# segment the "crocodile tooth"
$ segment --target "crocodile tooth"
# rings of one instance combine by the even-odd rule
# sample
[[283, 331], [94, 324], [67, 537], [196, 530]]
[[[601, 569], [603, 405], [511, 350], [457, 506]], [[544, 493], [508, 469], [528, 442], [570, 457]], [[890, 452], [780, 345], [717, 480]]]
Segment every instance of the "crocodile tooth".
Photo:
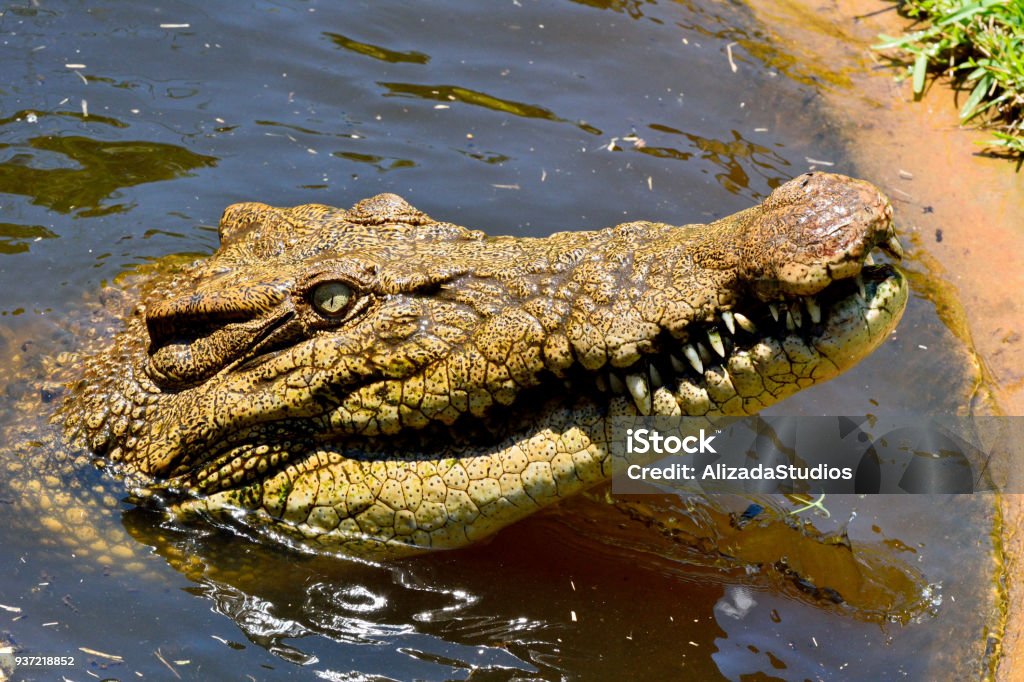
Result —
[[619, 376], [612, 371], [608, 376], [611, 390], [615, 393], [620, 394], [625, 392], [625, 386]]
[[726, 355], [721, 336], [717, 329], [707, 329], [707, 336], [711, 346], [723, 359]]
[[869, 252], [865, 258], [864, 263], [865, 265], [870, 266], [874, 266], [875, 264], [873, 257]]
[[735, 321], [733, 312], [729, 311], [723, 311], [721, 316], [730, 334], [735, 334]]
[[736, 323], [743, 329], [749, 333], [756, 333], [757, 329], [753, 322], [743, 314], [736, 312], [734, 315]]
[[787, 330], [792, 331], [796, 330], [796, 325], [791, 310], [787, 310], [786, 313], [786, 322], [785, 322]]
[[864, 283], [862, 276], [858, 275], [856, 278], [856, 282], [858, 289], [859, 294], [861, 298], [866, 298], [866, 291]]
[[598, 374], [595, 378], [595, 386], [599, 392], [604, 393], [608, 391], [609, 387], [604, 375]]
[[697, 341], [696, 346], [697, 350], [702, 361], [704, 363], [710, 364], [712, 357], [711, 353], [703, 343]]
[[674, 354], [669, 354], [670, 363], [675, 373], [680, 374], [686, 370], [686, 366], [684, 362], [678, 357]]
[[684, 347], [683, 351], [685, 356], [694, 369], [701, 375], [704, 371], [700, 356], [694, 346], [689, 344]]
[[650, 387], [646, 379], [642, 375], [636, 374], [630, 374], [625, 377], [626, 385], [631, 395], [638, 410], [645, 415], [650, 415], [652, 406], [650, 391]]
[[797, 328], [802, 326], [803, 318], [801, 307], [799, 303], [800, 302], [796, 302], [790, 307], [790, 311], [792, 315], [793, 322]]
[[886, 245], [890, 253], [895, 257], [899, 259], [903, 259], [904, 253], [903, 248], [899, 239], [895, 233], [893, 233], [887, 238]]
[[650, 364], [649, 367], [650, 383], [652, 388], [655, 389], [665, 386], [661, 376], [659, 372], [654, 364]]
[[821, 322], [821, 310], [819, 304], [813, 296], [805, 299], [805, 304], [809, 313], [812, 323], [817, 324]]
[[769, 308], [772, 316], [777, 323], [780, 319], [778, 306], [774, 303], [769, 303]]

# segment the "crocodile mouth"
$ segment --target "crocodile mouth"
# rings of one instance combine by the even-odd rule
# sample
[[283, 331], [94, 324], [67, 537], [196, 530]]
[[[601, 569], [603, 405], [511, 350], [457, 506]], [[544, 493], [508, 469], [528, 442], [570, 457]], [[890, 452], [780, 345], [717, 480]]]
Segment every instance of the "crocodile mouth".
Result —
[[[679, 335], [661, 334], [653, 351], [627, 367], [606, 367], [593, 374], [589, 381], [595, 392], [608, 396], [627, 395], [641, 415], [662, 414], [655, 398], [659, 388], [667, 388], [686, 415], [701, 416], [714, 409], [708, 402], [708, 391], [731, 391], [742, 400], [745, 392], [737, 389], [743, 373], [755, 372], [750, 363], [758, 355], [783, 353], [793, 363], [816, 368], [805, 376], [776, 373], [774, 377], [780, 385], [790, 385], [793, 390], [821, 382], [822, 376], [839, 374], [879, 345], [901, 316], [906, 296], [906, 279], [895, 267], [887, 264], [863, 266], [858, 276], [834, 281], [813, 296], [786, 296], [768, 302], [752, 297], [716, 314], [713, 319], [691, 323]], [[727, 411], [738, 413], [755, 412], [764, 407], [753, 393], [746, 391], [746, 397], [754, 400], [749, 410], [739, 406]], [[859, 338], [861, 343], [849, 344], [851, 338]]]

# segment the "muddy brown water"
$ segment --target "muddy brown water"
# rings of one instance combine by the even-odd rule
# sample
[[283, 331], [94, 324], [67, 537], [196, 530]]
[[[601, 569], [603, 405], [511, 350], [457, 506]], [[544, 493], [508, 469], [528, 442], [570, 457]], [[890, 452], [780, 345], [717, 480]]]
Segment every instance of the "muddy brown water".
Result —
[[[80, 313], [82, 294], [166, 254], [212, 252], [218, 213], [232, 201], [349, 204], [380, 191], [397, 192], [433, 216], [497, 234], [543, 235], [556, 230], [594, 228], [634, 219], [700, 223], [746, 207], [789, 177], [815, 167], [862, 176], [845, 129], [820, 96], [824, 83], [742, 7], [710, 2], [508, 2], [367, 3], [249, 2], [226, 8], [190, 2], [9, 5], [0, 16], [0, 282], [5, 356], [47, 352], [48, 333]], [[992, 497], [869, 496], [829, 499], [830, 516], [806, 514], [803, 533], [780, 521], [799, 504], [786, 498], [759, 500], [778, 521], [740, 540], [728, 529], [750, 499], [641, 496], [609, 506], [600, 490], [508, 529], [483, 546], [383, 565], [304, 556], [208, 528], [166, 530], [151, 513], [126, 507], [109, 511], [142, 547], [151, 548], [141, 571], [105, 570], [23, 533], [15, 518], [0, 527], [0, 640], [27, 654], [76, 657], [71, 670], [18, 670], [23, 679], [100, 678], [267, 679], [931, 679], [987, 671], [999, 628]], [[777, 414], [962, 414], [971, 411], [983, 376], [974, 355], [943, 314], [942, 281], [929, 262], [909, 257], [915, 296], [895, 336], [853, 372], [774, 408]], [[807, 589], [811, 578], [846, 595], [843, 603]], [[796, 580], [771, 568], [782, 557], [800, 569]], [[30, 387], [14, 378], [5, 389], [6, 403]], [[0, 506], [19, 510], [30, 502], [0, 497]]]

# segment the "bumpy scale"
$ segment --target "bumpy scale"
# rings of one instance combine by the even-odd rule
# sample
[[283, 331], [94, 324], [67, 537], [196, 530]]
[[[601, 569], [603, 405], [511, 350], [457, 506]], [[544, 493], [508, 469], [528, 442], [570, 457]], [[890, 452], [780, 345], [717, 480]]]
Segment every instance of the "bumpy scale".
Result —
[[902, 314], [908, 293], [904, 278], [891, 266], [866, 264], [874, 248], [900, 256], [889, 202], [869, 183], [831, 174], [806, 174], [774, 190], [764, 203], [710, 224], [681, 226], [636, 221], [600, 231], [558, 233], [544, 239], [495, 237], [431, 219], [395, 195], [378, 195], [344, 210], [313, 204], [285, 210], [251, 202], [228, 207], [220, 223], [221, 246], [215, 254], [147, 285], [135, 313], [109, 349], [90, 357], [59, 415], [69, 435], [120, 470], [138, 494], [153, 495], [173, 513], [231, 520], [306, 549], [383, 558], [464, 545], [611, 476], [613, 458], [622, 455], [611, 443], [611, 417], [747, 415], [848, 369], [884, 341]]

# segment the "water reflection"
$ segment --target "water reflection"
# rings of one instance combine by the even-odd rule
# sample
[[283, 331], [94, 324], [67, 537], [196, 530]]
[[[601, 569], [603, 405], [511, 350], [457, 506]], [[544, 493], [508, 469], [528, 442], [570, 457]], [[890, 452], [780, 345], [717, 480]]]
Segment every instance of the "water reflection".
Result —
[[465, 156], [490, 165], [499, 165], [511, 160], [511, 157], [503, 154], [480, 151], [472, 151], [461, 149], [455, 150]]
[[582, 5], [599, 9], [610, 10], [621, 13], [624, 13], [634, 19], [639, 19], [645, 17], [642, 8], [646, 5], [654, 5], [654, 0], [572, 0], [572, 2]]
[[[248, 544], [239, 549], [236, 538], [217, 532], [202, 534], [168, 528], [151, 512], [133, 509], [124, 513], [125, 526], [138, 541], [149, 545], [173, 567], [185, 573], [197, 585], [185, 591], [212, 600], [216, 611], [230, 618], [249, 641], [291, 663], [312, 667], [325, 674], [337, 667], [395, 679], [437, 678], [438, 670], [513, 670], [530, 679], [542, 671], [530, 660], [533, 650], [515, 644], [522, 639], [534, 646], [564, 632], [561, 628], [551, 632], [545, 620], [523, 616], [533, 610], [528, 599], [511, 612], [481, 601], [493, 572], [478, 575], [461, 567], [460, 562], [406, 562], [384, 565], [296, 555], [279, 548]], [[542, 665], [547, 671], [540, 679], [553, 679], [552, 669]], [[441, 567], [451, 576], [444, 578], [436, 570]]]
[[[280, 128], [305, 135], [324, 136], [351, 138], [356, 136], [356, 134], [350, 133], [326, 132], [313, 129], [306, 126], [291, 124], [268, 120], [256, 119], [252, 123], [260, 127]], [[288, 133], [283, 134], [288, 135]]]
[[[33, 124], [48, 118], [52, 118], [56, 120], [67, 119], [75, 122], [107, 125], [116, 128], [128, 128], [127, 124], [112, 117], [93, 114], [87, 116], [80, 112], [72, 111], [47, 111], [21, 110], [9, 116], [0, 118], [0, 126], [15, 124]], [[3, 144], [0, 148], [7, 148], [13, 146], [9, 144]]]
[[351, 152], [343, 152], [339, 151], [331, 153], [334, 156], [355, 162], [370, 165], [376, 168], [380, 172], [384, 172], [397, 169], [416, 167], [416, 163], [410, 159], [391, 158], [370, 154]]
[[[657, 158], [681, 161], [691, 161], [698, 153], [700, 158], [723, 170], [713, 175], [719, 184], [730, 193], [746, 195], [753, 185], [748, 169], [758, 175], [769, 189], [773, 189], [792, 177], [791, 163], [780, 154], [764, 146], [748, 140], [737, 130], [731, 130], [732, 140], [721, 140], [683, 131], [666, 125], [654, 123], [648, 126], [651, 131], [685, 138], [696, 152], [683, 150], [672, 146], [654, 144], [634, 132], [622, 138], [613, 138], [606, 147], [610, 151], [633, 151]], [[749, 195], [757, 200], [767, 195], [753, 190]]]
[[[666, 125], [654, 123], [649, 126], [651, 130], [671, 135], [684, 136], [692, 147], [700, 152], [700, 157], [723, 171], [713, 174], [721, 186], [732, 194], [745, 193], [752, 185], [748, 170], [757, 174], [771, 190], [792, 177], [791, 163], [779, 153], [764, 146], [748, 140], [737, 130], [731, 130], [732, 140], [722, 140], [686, 132]], [[661, 158], [669, 158], [679, 160], [689, 160], [694, 154], [667, 147], [644, 145], [635, 147], [638, 152]], [[765, 196], [755, 191], [752, 196], [759, 199]]]
[[57, 238], [57, 234], [45, 227], [38, 225], [23, 225], [4, 222], [0, 222], [0, 254], [9, 254], [22, 253], [28, 251], [31, 243], [39, 240]]
[[[786, 498], [759, 498], [756, 505], [745, 499], [722, 496], [701, 497], [647, 495], [636, 497], [619, 497], [605, 509], [586, 506], [585, 514], [598, 514], [605, 522], [594, 529], [617, 527], [594, 534], [593, 540], [642, 553], [652, 562], [666, 561], [663, 570], [682, 573], [694, 567], [717, 567], [734, 580], [772, 590], [823, 609], [835, 611], [849, 617], [875, 622], [909, 622], [929, 612], [935, 606], [931, 588], [918, 569], [881, 541], [851, 540], [845, 524], [790, 515], [784, 504]], [[850, 504], [834, 500], [837, 511]], [[752, 506], [758, 511], [752, 516], [743, 512]], [[624, 513], [631, 521], [614, 518]], [[740, 507], [730, 510], [729, 502]], [[656, 532], [642, 532], [642, 527]]]
[[336, 33], [325, 32], [324, 35], [341, 48], [388, 63], [403, 63], [426, 64], [430, 61], [429, 55], [415, 51], [400, 52], [364, 42], [360, 42], [346, 36]]
[[[561, 123], [570, 122], [543, 107], [501, 98], [482, 92], [459, 86], [449, 85], [422, 85], [392, 82], [381, 82], [378, 84], [387, 89], [387, 96], [400, 96], [445, 102], [460, 102], [526, 118], [538, 119]], [[585, 132], [595, 135], [600, 135], [602, 131], [582, 121], [572, 123]]]
[[230, 618], [250, 641], [289, 662], [300, 665], [316, 663], [318, 659], [286, 644], [284, 640], [300, 638], [313, 634], [310, 630], [294, 620], [278, 617], [274, 613], [277, 607], [271, 602], [224, 583], [200, 579], [198, 586], [186, 590], [191, 593], [211, 600], [215, 611]]
[[[914, 567], [901, 561], [900, 555], [859, 543], [856, 547], [842, 534], [824, 534], [808, 523], [796, 526], [774, 517], [745, 524], [721, 504], [699, 497], [682, 506], [620, 501], [614, 506], [581, 498], [501, 533], [493, 543], [398, 562], [376, 564], [294, 554], [284, 548], [239, 542], [229, 532], [171, 528], [152, 512], [132, 508], [122, 517], [129, 532], [198, 584], [186, 591], [212, 600], [217, 611], [230, 618], [251, 642], [288, 661], [326, 671], [338, 666], [339, 656], [363, 674], [436, 678], [439, 670], [514, 670], [521, 679], [560, 679], [567, 675], [658, 675], [680, 667], [705, 680], [719, 675], [706, 654], [769, 612], [778, 618], [779, 596], [803, 603], [809, 611], [880, 623], [918, 618], [933, 606], [931, 590]], [[651, 642], [686, 642], [696, 656], [681, 655], [679, 646], [650, 647]], [[784, 665], [794, 654], [776, 649], [772, 657]], [[827, 633], [817, 633], [823, 646], [834, 646], [838, 640]]]
[[[124, 212], [128, 208], [120, 204], [103, 206], [102, 201], [123, 188], [181, 177], [198, 168], [215, 166], [218, 160], [214, 157], [198, 154], [180, 146], [143, 140], [101, 141], [78, 135], [49, 135], [30, 138], [26, 144], [8, 147], [13, 152], [0, 166], [0, 192], [28, 196], [32, 203], [63, 213], [75, 212], [80, 218]], [[55, 160], [66, 165], [57, 168]]]

